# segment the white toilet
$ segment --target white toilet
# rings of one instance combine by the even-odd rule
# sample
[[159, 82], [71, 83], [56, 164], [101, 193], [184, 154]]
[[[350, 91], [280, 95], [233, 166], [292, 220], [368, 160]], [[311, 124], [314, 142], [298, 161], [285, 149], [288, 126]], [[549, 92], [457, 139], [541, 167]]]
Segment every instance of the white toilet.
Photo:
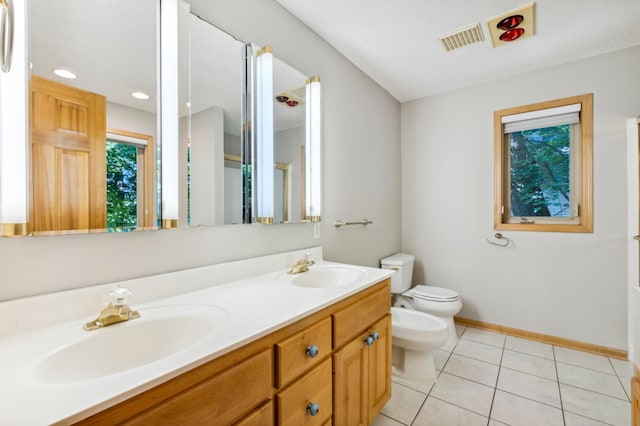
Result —
[[[392, 307], [392, 361], [393, 367], [392, 372], [398, 381], [415, 386], [422, 386], [427, 390], [436, 379], [436, 372], [433, 357], [433, 351], [443, 346], [447, 341], [449, 336], [446, 322], [437, 317], [417, 310], [400, 307]], [[404, 268], [395, 268], [396, 272], [391, 279], [391, 291], [394, 295], [398, 295], [409, 289], [411, 282], [411, 274], [406, 272]], [[383, 258], [383, 268], [385, 263]]]
[[399, 253], [381, 260], [382, 268], [396, 270], [397, 275], [401, 275], [401, 279], [409, 284], [404, 289], [396, 292], [392, 289], [392, 293], [398, 293], [394, 298], [394, 306], [412, 309], [431, 314], [444, 320], [448, 324], [449, 339], [456, 339], [457, 336], [453, 318], [462, 308], [462, 303], [457, 292], [444, 288], [426, 285], [420, 285], [410, 288], [414, 260], [414, 256], [407, 254]]

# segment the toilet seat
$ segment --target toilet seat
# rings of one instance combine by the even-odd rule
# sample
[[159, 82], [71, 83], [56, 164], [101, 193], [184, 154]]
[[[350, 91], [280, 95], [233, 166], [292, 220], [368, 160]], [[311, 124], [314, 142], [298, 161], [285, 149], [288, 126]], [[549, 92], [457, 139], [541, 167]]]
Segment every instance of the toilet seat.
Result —
[[407, 294], [412, 297], [418, 299], [436, 302], [453, 302], [459, 300], [459, 296], [457, 292], [449, 289], [431, 286], [422, 285], [418, 285], [408, 291]]

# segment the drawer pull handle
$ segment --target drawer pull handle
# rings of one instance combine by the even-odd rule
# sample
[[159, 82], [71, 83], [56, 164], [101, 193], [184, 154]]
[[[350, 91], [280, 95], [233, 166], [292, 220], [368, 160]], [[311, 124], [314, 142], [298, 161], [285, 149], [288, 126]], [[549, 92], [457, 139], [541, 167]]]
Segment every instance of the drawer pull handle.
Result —
[[311, 358], [315, 358], [319, 353], [319, 349], [317, 345], [311, 345], [307, 347], [306, 351], [307, 355]]
[[374, 341], [373, 337], [369, 336], [364, 341], [366, 345], [370, 347], [371, 346], [373, 345]]
[[370, 336], [372, 337], [374, 341], [378, 341], [379, 339], [379, 333], [378, 333], [374, 331], [375, 332], [372, 332]]
[[314, 416], [318, 414], [319, 410], [319, 404], [315, 403], [309, 403], [307, 407], [307, 410], [311, 416]]

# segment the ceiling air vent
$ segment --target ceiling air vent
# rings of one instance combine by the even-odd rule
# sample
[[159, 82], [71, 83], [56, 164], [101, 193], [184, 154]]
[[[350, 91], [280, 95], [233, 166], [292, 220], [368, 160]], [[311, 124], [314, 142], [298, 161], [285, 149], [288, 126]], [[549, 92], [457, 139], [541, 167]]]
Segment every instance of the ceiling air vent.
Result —
[[446, 51], [451, 51], [455, 49], [460, 48], [473, 43], [484, 41], [484, 35], [479, 23], [477, 23], [463, 28], [439, 37]]

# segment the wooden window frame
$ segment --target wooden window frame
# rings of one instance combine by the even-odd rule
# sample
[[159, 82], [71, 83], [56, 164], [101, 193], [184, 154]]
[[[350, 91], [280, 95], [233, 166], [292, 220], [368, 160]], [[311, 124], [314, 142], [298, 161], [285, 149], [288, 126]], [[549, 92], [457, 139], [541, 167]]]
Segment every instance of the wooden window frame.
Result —
[[[583, 233], [593, 233], [593, 93], [576, 96], [495, 111], [494, 117], [494, 230]], [[579, 143], [580, 151], [579, 156], [577, 188], [579, 210], [577, 223], [550, 223], [546, 222], [532, 223], [510, 223], [507, 219], [508, 212], [503, 212], [506, 197], [510, 196], [510, 190], [508, 186], [508, 161], [506, 157], [509, 153], [504, 140], [502, 117], [517, 114], [574, 104], [581, 104], [579, 131]]]

